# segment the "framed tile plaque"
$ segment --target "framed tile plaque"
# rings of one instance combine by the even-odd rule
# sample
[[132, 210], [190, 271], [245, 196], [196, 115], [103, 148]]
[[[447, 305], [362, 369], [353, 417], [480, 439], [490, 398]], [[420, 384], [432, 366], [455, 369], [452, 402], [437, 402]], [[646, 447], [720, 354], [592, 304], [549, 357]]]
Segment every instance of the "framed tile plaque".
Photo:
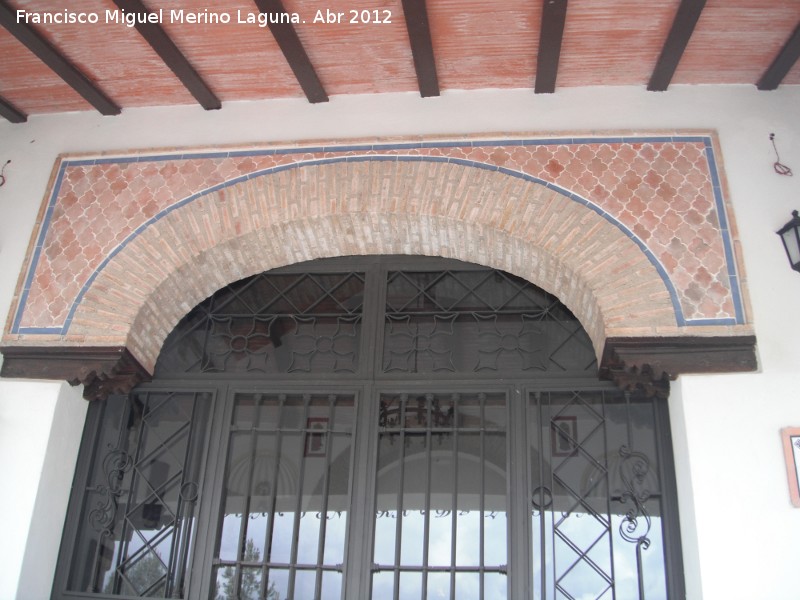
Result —
[[790, 489], [790, 496], [792, 504], [796, 507], [800, 508], [800, 427], [795, 427], [791, 428], [785, 428], [781, 430], [788, 477]]

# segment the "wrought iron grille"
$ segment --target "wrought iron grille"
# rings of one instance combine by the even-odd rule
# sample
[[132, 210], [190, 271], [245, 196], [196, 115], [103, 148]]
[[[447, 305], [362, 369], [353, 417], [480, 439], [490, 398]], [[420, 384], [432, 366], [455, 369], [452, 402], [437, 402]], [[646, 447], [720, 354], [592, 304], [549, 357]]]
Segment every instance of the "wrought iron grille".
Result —
[[214, 598], [227, 599], [339, 598], [342, 582], [342, 567], [349, 510], [349, 488], [353, 425], [355, 404], [353, 395], [271, 394], [236, 394], [228, 445], [228, 455], [219, 531], [214, 560]]
[[419, 373], [442, 372], [465, 373], [516, 373], [554, 371], [587, 371], [595, 368], [595, 358], [590, 340], [574, 316], [554, 297], [528, 282], [500, 271], [488, 270], [451, 270], [435, 272], [395, 271], [388, 273], [383, 368], [384, 372]]
[[530, 436], [531, 492], [531, 521], [534, 552], [534, 585], [542, 599], [561, 598], [601, 599], [610, 598], [667, 599], [662, 532], [662, 490], [659, 453], [656, 444], [656, 414], [653, 400], [637, 398], [618, 392], [578, 391], [531, 394], [528, 430]]
[[83, 490], [84, 501], [83, 526], [76, 544], [75, 563], [70, 589], [112, 595], [182, 598], [193, 545], [192, 535], [202, 483], [199, 456], [205, 441], [211, 404], [208, 395], [188, 392], [151, 393], [141, 392], [127, 397], [113, 397], [108, 400], [100, 418], [102, 422], [90, 476]]
[[375, 502], [376, 508], [372, 576], [372, 596], [374, 600], [413, 598], [474, 598], [499, 599], [507, 597], [507, 433], [506, 395], [501, 393], [460, 393], [442, 394], [428, 393], [383, 394], [380, 399], [377, 472]]
[[300, 265], [254, 276], [227, 286], [191, 310], [165, 341], [153, 381], [128, 396], [91, 406], [53, 597], [170, 597], [218, 600], [341, 600], [347, 598], [449, 600], [669, 600], [682, 597], [677, 518], [665, 403], [625, 394], [597, 380], [593, 347], [581, 325], [557, 299], [531, 284], [507, 273], [451, 261], [377, 257]]
[[259, 374], [326, 372], [357, 372], [364, 288], [364, 274], [356, 272], [341, 273], [260, 274], [227, 286], [193, 309], [180, 323], [165, 342], [156, 369], [156, 376], [172, 373], [247, 373]]

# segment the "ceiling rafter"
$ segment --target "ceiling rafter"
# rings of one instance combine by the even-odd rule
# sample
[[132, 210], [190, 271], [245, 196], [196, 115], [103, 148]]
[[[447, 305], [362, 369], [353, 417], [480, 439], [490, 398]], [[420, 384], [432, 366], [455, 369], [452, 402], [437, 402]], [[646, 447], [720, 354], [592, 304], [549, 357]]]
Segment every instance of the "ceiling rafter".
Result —
[[25, 23], [18, 23], [16, 18], [15, 11], [8, 6], [5, 1], [0, 0], [0, 24], [33, 53], [65, 82], [103, 115], [118, 115], [122, 110], [109, 98], [58, 50], [36, 31]]
[[556, 82], [568, 2], [564, 0], [544, 0], [542, 8], [541, 28], [540, 32], [535, 84], [534, 93], [554, 93]]
[[707, 1], [705, 0], [681, 0], [675, 18], [647, 87], [648, 91], [666, 91], [670, 83]]
[[800, 24], [799, 22], [794, 31], [775, 58], [771, 64], [759, 80], [756, 87], [760, 90], [772, 90], [776, 89], [800, 57]]
[[[160, 24], [152, 22], [141, 22], [137, 19], [135, 26], [139, 33], [177, 77], [203, 108], [207, 110], [215, 110], [221, 108], [221, 102], [164, 30]], [[128, 13], [144, 13], [148, 15], [151, 11], [139, 0], [113, 0], [117, 7]]]
[[27, 115], [3, 97], [0, 97], [0, 115], [12, 123], [22, 123], [27, 121]]
[[[282, 23], [273, 23], [270, 18], [268, 25], [273, 35], [309, 102], [314, 103], [327, 102], [329, 98], [292, 24], [287, 21]], [[275, 15], [282, 14], [287, 12], [283, 6], [281, 0], [254, 0], [257, 7], [261, 13]]]
[[431, 35], [425, 0], [403, 0], [402, 4], [420, 93], [422, 97], [440, 96], [440, 92]]

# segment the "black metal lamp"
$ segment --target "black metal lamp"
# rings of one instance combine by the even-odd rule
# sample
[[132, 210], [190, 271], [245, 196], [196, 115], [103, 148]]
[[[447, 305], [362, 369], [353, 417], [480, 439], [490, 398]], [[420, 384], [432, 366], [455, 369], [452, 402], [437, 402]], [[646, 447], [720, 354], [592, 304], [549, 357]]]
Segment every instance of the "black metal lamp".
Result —
[[797, 210], [792, 212], [793, 218], [776, 233], [781, 236], [784, 246], [792, 268], [800, 273], [800, 217]]

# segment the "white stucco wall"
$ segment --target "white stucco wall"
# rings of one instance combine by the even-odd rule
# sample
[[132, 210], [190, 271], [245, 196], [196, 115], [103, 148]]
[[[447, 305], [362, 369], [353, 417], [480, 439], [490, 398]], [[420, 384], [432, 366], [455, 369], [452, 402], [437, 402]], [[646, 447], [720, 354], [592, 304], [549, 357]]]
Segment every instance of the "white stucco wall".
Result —
[[[790, 270], [775, 230], [788, 221], [792, 209], [800, 209], [800, 87], [784, 87], [774, 92], [757, 92], [754, 88], [691, 86], [653, 94], [638, 88], [563, 89], [552, 95], [535, 95], [530, 91], [454, 92], [423, 100], [415, 94], [334, 98], [327, 104], [311, 105], [302, 100], [225, 104], [221, 111], [207, 112], [198, 107], [126, 110], [118, 117], [103, 117], [93, 113], [32, 117], [26, 125], [0, 124], [0, 163], [12, 159], [6, 170], [7, 184], [0, 188], [0, 315], [7, 315], [28, 242], [55, 158], [60, 153], [190, 146], [209, 146], [309, 139], [335, 139], [416, 134], [539, 132], [658, 131], [693, 128], [718, 131], [741, 239], [759, 348], [761, 371], [753, 374], [685, 377], [674, 384], [671, 398], [688, 594], [690, 599], [795, 599], [800, 597], [800, 571], [797, 567], [797, 542], [800, 538], [800, 509], [791, 508], [778, 429], [800, 425], [800, 319], [797, 315], [800, 275]], [[77, 392], [61, 385], [0, 380], [0, 479], [12, 493], [0, 493], [0, 599], [36, 599], [49, 587], [58, 543], [68, 490], [72, 470], [85, 407], [76, 398]], [[782, 161], [795, 169], [796, 177], [780, 177], [771, 170], [774, 157], [768, 135], [776, 133]]]

